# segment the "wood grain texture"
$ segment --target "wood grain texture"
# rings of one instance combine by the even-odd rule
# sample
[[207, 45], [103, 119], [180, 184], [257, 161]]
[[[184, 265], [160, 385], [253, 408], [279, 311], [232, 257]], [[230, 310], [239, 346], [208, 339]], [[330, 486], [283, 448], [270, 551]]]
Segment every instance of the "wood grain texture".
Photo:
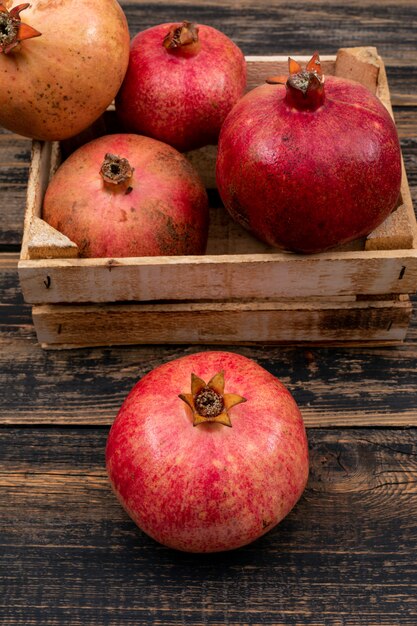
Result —
[[0, 249], [6, 249], [20, 244], [23, 227], [23, 221], [26, 198], [26, 187], [28, 178], [31, 147], [31, 141], [4, 130], [0, 127]]
[[30, 225], [29, 231], [28, 254], [29, 258], [33, 259], [50, 258], [69, 258], [78, 256], [78, 246], [64, 235], [52, 227], [42, 219], [34, 217]]
[[33, 307], [32, 316], [39, 343], [45, 348], [78, 347], [99, 345], [160, 344], [255, 344], [259, 343], [286, 344], [313, 344], [320, 345], [337, 344], [358, 345], [362, 342], [368, 343], [401, 342], [405, 337], [410, 320], [412, 307], [408, 299], [396, 300], [391, 297], [384, 300], [328, 301], [321, 299], [314, 301], [280, 302], [262, 301], [207, 303], [167, 303], [148, 305], [116, 305], [96, 306], [47, 305]]
[[108, 485], [104, 465], [104, 449], [108, 429], [58, 429], [38, 430], [29, 428], [22, 430], [4, 429], [1, 434], [0, 488], [2, 493], [4, 529], [0, 539], [3, 567], [3, 596], [0, 605], [1, 623], [8, 626], [40, 624], [107, 625], [168, 624], [172, 625], [245, 624], [340, 626], [414, 626], [417, 620], [416, 572], [417, 463], [417, 431], [321, 430], [308, 431], [311, 469], [308, 486], [298, 505], [280, 525], [252, 545], [230, 553], [199, 556], [171, 551], [159, 545], [139, 531], [118, 504]]
[[234, 298], [265, 298], [354, 295], [367, 294], [414, 293], [417, 286], [417, 258], [415, 250], [328, 252], [308, 256], [284, 253], [175, 257], [140, 257], [109, 259], [56, 259], [19, 262], [19, 276], [23, 294], [26, 302], [34, 304], [62, 303], [170, 300], [222, 300]]
[[382, 55], [402, 58], [402, 52], [411, 60], [415, 37], [411, 29], [417, 18], [417, 12], [414, 0], [402, 0], [398, 3], [391, 0], [381, 2], [354, 0], [348, 3], [338, 0], [310, 0], [294, 3], [275, 2], [271, 3], [266, 0], [230, 2], [211, 0], [203, 4], [188, 0], [172, 3], [156, 0], [142, 4], [134, 0], [122, 0], [121, 3], [126, 13], [132, 34], [158, 23], [188, 19], [210, 24], [221, 29], [241, 47], [245, 54], [261, 54], [260, 47], [276, 54], [304, 54], [319, 48], [322, 54], [332, 54], [340, 47], [375, 45]]
[[[11, 257], [0, 273], [0, 292], [4, 294], [2, 313], [0, 320], [0, 383], [2, 390], [2, 400], [0, 404], [0, 424], [76, 424], [84, 426], [95, 424], [110, 424], [127, 394], [138, 379], [151, 369], [166, 361], [194, 352], [210, 349], [210, 345], [176, 346], [152, 345], [82, 349], [71, 351], [42, 351], [37, 344], [29, 307], [23, 305], [16, 272]], [[406, 343], [398, 348], [372, 348], [365, 346], [350, 349], [336, 348], [302, 348], [274, 347], [263, 345], [240, 347], [226, 345], [222, 349], [234, 351], [254, 359], [284, 382], [293, 394], [302, 409], [306, 423], [310, 426], [417, 426], [417, 409], [415, 399], [417, 384], [417, 317], [415, 307]]]

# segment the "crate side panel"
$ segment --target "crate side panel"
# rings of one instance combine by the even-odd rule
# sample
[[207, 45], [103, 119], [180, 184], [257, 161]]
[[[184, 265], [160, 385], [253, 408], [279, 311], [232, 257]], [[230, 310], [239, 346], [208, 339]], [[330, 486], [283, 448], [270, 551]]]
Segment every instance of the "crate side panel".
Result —
[[214, 343], [281, 343], [355, 341], [400, 341], [404, 339], [410, 318], [411, 306], [409, 302], [397, 301], [365, 303], [329, 303], [325, 306], [298, 303], [282, 305], [269, 303], [229, 304], [176, 305], [62, 306], [58, 305], [34, 307], [33, 317], [39, 343], [51, 346], [55, 344], [100, 345], [146, 343]]
[[414, 251], [403, 252], [397, 257], [395, 251], [376, 251], [372, 253], [356, 252], [316, 255], [305, 257], [298, 255], [241, 255], [202, 257], [162, 257], [135, 259], [69, 259], [42, 261], [20, 261], [19, 266], [20, 281], [26, 302], [41, 304], [51, 303], [174, 300], [224, 300], [246, 298], [298, 298], [302, 297], [370, 294], [413, 293], [417, 286], [417, 257]]

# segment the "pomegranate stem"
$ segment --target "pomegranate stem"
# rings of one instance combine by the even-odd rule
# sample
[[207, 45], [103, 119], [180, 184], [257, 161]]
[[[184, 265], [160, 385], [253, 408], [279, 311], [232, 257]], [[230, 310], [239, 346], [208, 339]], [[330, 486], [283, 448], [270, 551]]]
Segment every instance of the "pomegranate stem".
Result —
[[290, 74], [286, 83], [287, 91], [286, 96], [286, 100], [289, 105], [299, 110], [309, 110], [313, 111], [319, 108], [323, 104], [325, 95], [324, 92], [324, 80], [321, 69], [320, 57], [316, 51], [304, 70], [300, 65], [289, 57], [289, 72]]
[[169, 30], [163, 41], [163, 45], [167, 51], [184, 56], [193, 56], [199, 52], [200, 48], [200, 43], [198, 35], [199, 28], [194, 24], [184, 20], [181, 24], [173, 24]]
[[130, 165], [129, 161], [126, 159], [110, 153], [106, 153], [105, 157], [100, 170], [100, 174], [105, 182], [114, 185], [120, 185], [131, 179], [134, 170]]

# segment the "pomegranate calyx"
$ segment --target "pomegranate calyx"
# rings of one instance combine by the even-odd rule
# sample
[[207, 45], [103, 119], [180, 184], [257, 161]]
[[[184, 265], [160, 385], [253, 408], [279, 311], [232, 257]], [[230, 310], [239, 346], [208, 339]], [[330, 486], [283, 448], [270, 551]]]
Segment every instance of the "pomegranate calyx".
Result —
[[107, 153], [101, 166], [100, 174], [104, 182], [113, 185], [120, 185], [131, 179], [133, 174], [134, 170], [130, 165], [129, 161], [126, 159], [110, 153]]
[[280, 75], [276, 76], [273, 76], [266, 78], [265, 82], [268, 84], [286, 84], [287, 80], [288, 80], [288, 76]]
[[39, 36], [42, 34], [32, 27], [26, 24], [21, 22], [20, 12], [30, 7], [29, 3], [25, 3], [16, 6], [9, 11], [4, 4], [0, 4], [0, 53], [9, 54], [21, 41]]
[[313, 89], [315, 90], [320, 88], [324, 82], [324, 78], [322, 72], [320, 58], [318, 52], [315, 52], [310, 60], [306, 65], [306, 69], [302, 69], [299, 63], [289, 57], [288, 61], [289, 65], [289, 76], [288, 81], [290, 85], [306, 94], [308, 90]]
[[295, 61], [289, 57], [289, 72], [290, 74], [286, 83], [287, 90], [286, 95], [286, 100], [288, 104], [298, 110], [305, 110], [314, 111], [322, 105], [325, 97], [324, 90], [324, 77], [322, 73], [321, 64], [319, 55], [316, 51], [304, 69]]
[[315, 52], [310, 60], [307, 64], [305, 69], [296, 61], [290, 57], [288, 59], [289, 75], [280, 75], [268, 77], [265, 82], [269, 84], [286, 84], [289, 80], [293, 86], [299, 89], [304, 93], [313, 85], [316, 89], [325, 81], [322, 72], [320, 58], [318, 52]]
[[228, 411], [234, 406], [247, 400], [236, 394], [224, 394], [224, 371], [221, 371], [210, 379], [211, 380], [207, 383], [193, 373], [191, 375], [191, 394], [180, 394], [179, 398], [185, 402], [190, 408], [193, 414], [193, 427], [202, 423], [219, 423], [231, 427], [232, 425]]
[[200, 44], [198, 35], [199, 29], [195, 24], [184, 20], [180, 25], [176, 24], [173, 24], [163, 41], [163, 46], [170, 52], [182, 52], [188, 55], [194, 55], [200, 50]]

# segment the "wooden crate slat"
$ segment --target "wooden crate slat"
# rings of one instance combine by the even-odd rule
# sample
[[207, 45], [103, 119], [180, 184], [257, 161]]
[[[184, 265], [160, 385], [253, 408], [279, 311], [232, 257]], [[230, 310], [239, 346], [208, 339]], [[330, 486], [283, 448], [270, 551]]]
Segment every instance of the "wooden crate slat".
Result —
[[342, 48], [338, 50], [335, 66], [335, 75], [347, 78], [359, 82], [368, 88], [373, 93], [376, 95], [381, 62], [380, 58], [375, 47], [357, 47], [355, 48]]
[[306, 257], [299, 255], [274, 254], [186, 257], [155, 257], [107, 259], [58, 259], [19, 262], [20, 281], [25, 299], [28, 303], [91, 302], [108, 302], [110, 293], [112, 301], [193, 300], [225, 300], [233, 298], [291, 297], [302, 298], [313, 296], [363, 294], [413, 293], [417, 282], [417, 256], [411, 251], [375, 251], [368, 258], [364, 252], [325, 253]]
[[367, 302], [289, 303], [254, 302], [244, 303], [197, 303], [144, 305], [72, 306], [46, 305], [33, 308], [33, 315], [38, 341], [50, 347], [73, 344], [87, 346], [100, 344], [161, 343], [165, 344], [186, 343], [233, 343], [241, 344], [249, 343], [338, 342], [342, 335], [345, 342], [371, 341], [396, 342], [404, 339], [411, 313], [410, 301], [392, 300]]
[[[39, 239], [42, 230], [43, 246], [48, 248], [50, 255], [58, 258], [64, 255], [61, 239], [54, 234], [50, 234], [48, 243], [46, 240], [47, 234], [37, 220], [41, 219], [43, 199], [50, 180], [57, 169], [61, 160], [60, 146], [58, 142], [42, 142], [34, 140], [32, 144], [32, 152], [26, 199], [26, 208], [21, 253], [21, 259], [38, 258], [37, 254], [39, 250]], [[68, 256], [73, 257], [75, 244], [68, 239]], [[56, 242], [57, 250], [56, 255], [52, 250]]]
[[27, 254], [30, 259], [67, 258], [76, 258], [78, 255], [78, 246], [67, 237], [55, 229], [39, 217], [33, 216], [30, 227], [29, 236], [27, 246]]

